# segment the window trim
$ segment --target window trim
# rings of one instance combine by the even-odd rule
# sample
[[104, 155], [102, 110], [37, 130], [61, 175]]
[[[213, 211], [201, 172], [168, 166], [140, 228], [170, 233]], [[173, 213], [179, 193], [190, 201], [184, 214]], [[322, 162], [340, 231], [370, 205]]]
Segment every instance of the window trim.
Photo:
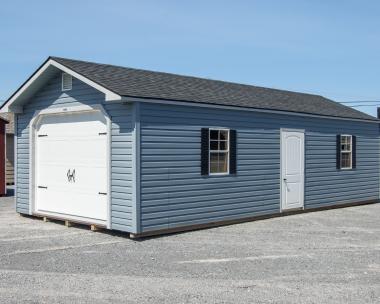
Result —
[[[352, 164], [353, 166], [353, 139], [352, 141], [353, 136], [349, 134], [341, 134], [340, 137], [340, 169], [343, 170], [351, 170], [353, 169]], [[342, 147], [342, 138], [345, 137], [349, 137], [350, 139], [350, 150], [348, 151], [343, 151], [341, 145]], [[350, 157], [350, 167], [343, 167], [342, 163], [343, 157], [342, 158], [343, 153], [349, 153]]]
[[[64, 91], [68, 91], [72, 90], [72, 75], [71, 75], [68, 73], [63, 72], [62, 74], [61, 83], [61, 91], [64, 92]], [[66, 88], [64, 87], [65, 77], [71, 77], [69, 78], [70, 80], [70, 88]]]
[[[209, 132], [208, 145], [209, 149], [208, 154], [209, 159], [208, 166], [209, 164], [208, 172], [209, 176], [219, 176], [230, 175], [230, 129], [228, 128], [209, 128]], [[228, 149], [226, 150], [211, 150], [211, 131], [227, 131], [228, 137], [228, 141], [227, 139], [228, 145]], [[227, 153], [227, 171], [225, 172], [212, 173], [210, 169], [211, 169], [211, 153]]]

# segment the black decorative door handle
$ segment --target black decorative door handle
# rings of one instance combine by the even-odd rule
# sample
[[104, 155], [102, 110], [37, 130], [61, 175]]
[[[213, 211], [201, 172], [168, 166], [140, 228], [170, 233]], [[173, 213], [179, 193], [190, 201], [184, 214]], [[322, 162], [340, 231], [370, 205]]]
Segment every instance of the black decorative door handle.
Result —
[[69, 169], [67, 173], [68, 182], [74, 182], [75, 184], [75, 169], [73, 169], [72, 173], [70, 169]]

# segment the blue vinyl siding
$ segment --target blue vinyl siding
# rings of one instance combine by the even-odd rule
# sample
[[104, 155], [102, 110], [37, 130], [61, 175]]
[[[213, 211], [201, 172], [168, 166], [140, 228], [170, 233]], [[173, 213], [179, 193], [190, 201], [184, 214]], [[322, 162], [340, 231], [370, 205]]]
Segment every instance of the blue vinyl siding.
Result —
[[[372, 123], [275, 114], [238, 110], [228, 110], [149, 103], [145, 102], [124, 104], [103, 101], [105, 95], [74, 78], [72, 91], [61, 92], [61, 76], [58, 72], [24, 107], [24, 113], [17, 115], [17, 179], [16, 208], [19, 213], [29, 213], [29, 124], [35, 110], [84, 104], [102, 104], [112, 120], [111, 149], [111, 229], [135, 233], [256, 216], [280, 213], [280, 128], [305, 129], [305, 209], [368, 200], [379, 199], [379, 125]], [[233, 176], [200, 176], [200, 132], [203, 127], [225, 127], [237, 130], [237, 174]], [[337, 133], [357, 135], [357, 168], [353, 170], [336, 170], [336, 137]]]
[[133, 213], [132, 203], [133, 199], [132, 186], [132, 153], [134, 125], [134, 120], [132, 116], [132, 104], [126, 105], [118, 103], [104, 103], [104, 94], [78, 80], [73, 77], [73, 89], [69, 91], [61, 92], [61, 73], [57, 73], [57, 76], [50, 80], [24, 107], [24, 113], [16, 115], [17, 123], [17, 181], [16, 210], [21, 213], [29, 213], [29, 124], [35, 111], [48, 108], [79, 105], [102, 104], [112, 120], [111, 150], [111, 225], [113, 229], [125, 231], [134, 231], [136, 222]]
[[[310, 208], [375, 199], [379, 199], [379, 133], [377, 124], [360, 122], [252, 112], [169, 105], [146, 103], [142, 103], [140, 111], [141, 141], [141, 227], [142, 231], [172, 228], [276, 213], [280, 212], [280, 128], [305, 129], [305, 209]], [[202, 177], [200, 173], [200, 133], [202, 127], [226, 127], [237, 130], [237, 176]], [[336, 134], [352, 134], [357, 136], [357, 169], [344, 171], [336, 169]]]

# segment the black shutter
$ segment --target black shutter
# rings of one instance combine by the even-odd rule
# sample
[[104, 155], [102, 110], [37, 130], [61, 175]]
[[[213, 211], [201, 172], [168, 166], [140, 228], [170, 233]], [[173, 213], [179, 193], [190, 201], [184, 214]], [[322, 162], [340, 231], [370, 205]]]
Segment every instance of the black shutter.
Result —
[[356, 136], [352, 136], [352, 167], [353, 169], [356, 168]]
[[237, 168], [236, 159], [236, 130], [230, 130], [230, 153], [229, 168], [230, 174], [236, 174], [236, 166]]
[[337, 135], [336, 138], [336, 167], [337, 169], [341, 169], [341, 135]]
[[201, 175], [208, 175], [209, 173], [209, 129], [207, 128], [202, 128], [201, 131]]

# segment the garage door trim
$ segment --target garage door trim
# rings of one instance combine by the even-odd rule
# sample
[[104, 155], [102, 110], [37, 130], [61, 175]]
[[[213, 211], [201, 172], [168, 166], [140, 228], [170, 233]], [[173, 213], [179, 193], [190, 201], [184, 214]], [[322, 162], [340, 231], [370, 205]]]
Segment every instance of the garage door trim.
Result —
[[[101, 104], [95, 104], [93, 105], [82, 105], [67, 107], [45, 109], [35, 112], [30, 122], [29, 139], [29, 162], [30, 166], [29, 183], [30, 202], [29, 207], [29, 214], [41, 215], [41, 213], [35, 211], [35, 183], [36, 169], [35, 155], [36, 133], [36, 127], [40, 119], [45, 115], [73, 113], [78, 114], [82, 112], [99, 111], [104, 115], [107, 125], [107, 187], [108, 191], [107, 200], [107, 214], [106, 227], [111, 230], [111, 119]], [[76, 220], [75, 216], [70, 218]], [[69, 219], [67, 215], [64, 217]], [[92, 224], [96, 224], [95, 220]]]

